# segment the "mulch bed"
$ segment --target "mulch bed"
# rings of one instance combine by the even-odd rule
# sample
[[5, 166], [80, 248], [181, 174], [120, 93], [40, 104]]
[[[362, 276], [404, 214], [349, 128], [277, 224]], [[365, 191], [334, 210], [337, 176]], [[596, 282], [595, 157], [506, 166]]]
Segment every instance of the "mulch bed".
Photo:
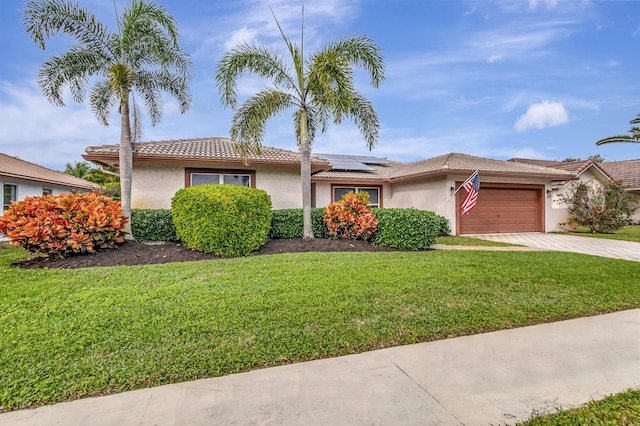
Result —
[[[172, 262], [194, 261], [208, 259], [219, 259], [220, 257], [194, 250], [173, 242], [167, 242], [163, 244], [146, 244], [133, 241], [128, 241], [115, 249], [105, 250], [90, 254], [83, 254], [75, 255], [64, 258], [51, 258], [38, 256], [15, 262], [12, 265], [26, 269], [41, 269], [56, 268], [71, 269], [102, 266], [135, 265], [158, 264]], [[295, 239], [285, 239], [271, 240], [264, 246], [251, 255], [305, 252], [378, 252], [403, 251], [399, 249], [372, 245], [363, 241], [351, 240], [333, 240], [316, 238], [311, 240]]]

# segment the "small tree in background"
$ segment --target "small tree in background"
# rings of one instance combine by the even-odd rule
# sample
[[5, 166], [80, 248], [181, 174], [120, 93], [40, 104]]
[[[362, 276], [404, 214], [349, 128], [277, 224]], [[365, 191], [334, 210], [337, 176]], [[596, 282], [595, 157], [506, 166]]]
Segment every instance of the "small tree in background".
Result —
[[591, 233], [612, 233], [631, 223], [631, 217], [637, 208], [636, 202], [623, 183], [618, 181], [613, 181], [606, 185], [595, 185], [582, 182], [574, 186], [561, 200], [568, 205], [568, 210], [571, 216], [566, 224], [588, 227]]

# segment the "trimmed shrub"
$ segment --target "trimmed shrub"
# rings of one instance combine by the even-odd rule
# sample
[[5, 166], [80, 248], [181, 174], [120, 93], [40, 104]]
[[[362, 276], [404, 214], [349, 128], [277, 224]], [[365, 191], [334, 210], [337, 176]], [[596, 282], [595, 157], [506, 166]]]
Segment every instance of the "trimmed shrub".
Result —
[[176, 229], [173, 223], [171, 209], [132, 209], [131, 222], [132, 233], [134, 238], [138, 241], [178, 241], [176, 234]]
[[409, 250], [424, 250], [436, 242], [436, 237], [441, 230], [442, 224], [439, 216], [432, 212], [408, 208], [374, 208], [372, 210], [379, 222], [377, 231], [371, 239], [371, 243], [377, 245], [408, 249]]
[[12, 245], [23, 248], [32, 253], [41, 253], [51, 256], [56, 255], [65, 256], [72, 253], [92, 253], [99, 249], [115, 248], [119, 244], [124, 243], [125, 227], [128, 220], [122, 212], [120, 203], [98, 193], [94, 192], [77, 194], [71, 193], [65, 194], [27, 197], [23, 200], [12, 204], [0, 219], [0, 231], [8, 236]]
[[328, 230], [329, 236], [335, 238], [368, 240], [376, 231], [378, 224], [376, 217], [368, 207], [369, 196], [366, 190], [358, 193], [349, 192], [344, 195], [340, 201], [332, 203], [327, 207], [324, 213], [324, 219]]
[[[300, 208], [293, 208], [289, 209], [273, 210], [271, 230], [269, 236], [272, 239], [294, 239], [303, 237], [303, 210]], [[323, 217], [324, 208], [311, 208], [312, 227], [313, 233], [316, 238], [327, 238], [328, 234]]]
[[268, 235], [271, 225], [272, 210], [270, 197], [265, 191], [253, 188], [236, 185], [223, 185], [207, 184], [184, 188], [177, 191], [172, 200], [172, 215], [177, 237], [188, 247], [201, 251], [227, 257], [246, 255], [258, 249], [268, 241]]
[[436, 214], [432, 212], [428, 211], [427, 213], [429, 213], [433, 215], [434, 219], [437, 223], [437, 236], [446, 236], [450, 235], [451, 231], [449, 225], [449, 221], [444, 217]]

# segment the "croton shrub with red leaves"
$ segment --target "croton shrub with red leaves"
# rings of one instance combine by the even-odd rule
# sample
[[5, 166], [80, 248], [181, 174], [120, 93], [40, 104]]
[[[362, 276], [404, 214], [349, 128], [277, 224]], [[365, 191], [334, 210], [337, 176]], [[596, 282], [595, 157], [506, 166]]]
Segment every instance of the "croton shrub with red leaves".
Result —
[[365, 191], [361, 191], [357, 193], [350, 192], [344, 195], [341, 200], [328, 205], [323, 216], [325, 222], [328, 230], [329, 236], [335, 238], [368, 240], [377, 230], [378, 222], [374, 214], [368, 206], [369, 194]]
[[11, 205], [0, 218], [0, 231], [8, 236], [12, 245], [23, 248], [32, 253], [42, 253], [50, 256], [57, 255], [65, 256], [72, 253], [92, 253], [99, 249], [114, 248], [119, 244], [124, 243], [125, 226], [129, 219], [124, 216], [120, 203], [96, 192], [76, 194], [72, 193], [56, 195], [32, 196]]

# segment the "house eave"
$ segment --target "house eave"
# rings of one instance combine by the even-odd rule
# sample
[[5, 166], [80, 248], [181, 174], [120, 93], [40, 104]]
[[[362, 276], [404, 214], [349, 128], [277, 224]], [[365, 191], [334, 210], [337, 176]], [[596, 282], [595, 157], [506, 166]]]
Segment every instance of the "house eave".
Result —
[[1, 172], [0, 177], [27, 181], [32, 182], [47, 184], [63, 187], [78, 189], [95, 190], [100, 188], [99, 184], [94, 186], [89, 184], [87, 185], [77, 185], [69, 183], [56, 181], [54, 180], [29, 177], [21, 175], [3, 172]]

